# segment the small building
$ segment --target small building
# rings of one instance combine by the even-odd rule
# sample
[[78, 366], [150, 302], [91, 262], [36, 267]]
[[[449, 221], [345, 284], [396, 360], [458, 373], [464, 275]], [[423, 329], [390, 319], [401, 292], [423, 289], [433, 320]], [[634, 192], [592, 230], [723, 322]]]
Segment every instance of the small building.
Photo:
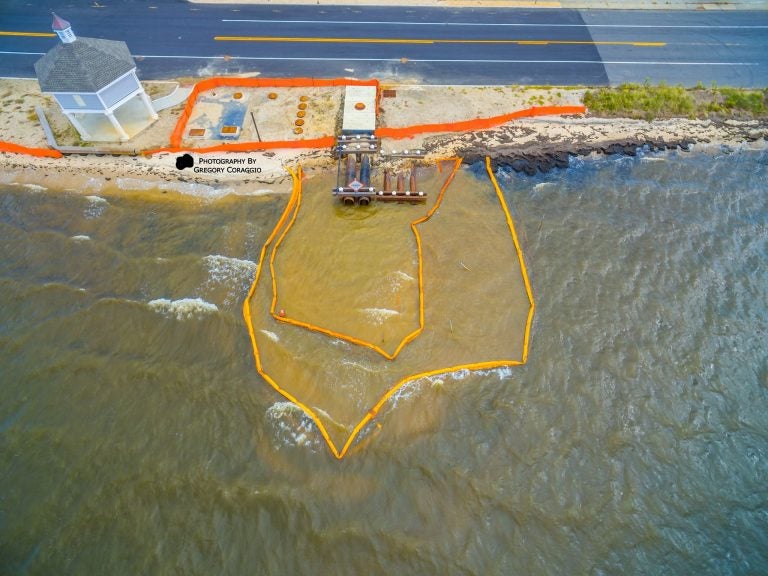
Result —
[[125, 42], [74, 36], [70, 23], [54, 14], [52, 27], [61, 41], [34, 64], [41, 91], [52, 94], [68, 119], [77, 130], [83, 140], [126, 140], [130, 138], [126, 124], [130, 124], [131, 136], [147, 126], [158, 116], [136, 75], [136, 65]]

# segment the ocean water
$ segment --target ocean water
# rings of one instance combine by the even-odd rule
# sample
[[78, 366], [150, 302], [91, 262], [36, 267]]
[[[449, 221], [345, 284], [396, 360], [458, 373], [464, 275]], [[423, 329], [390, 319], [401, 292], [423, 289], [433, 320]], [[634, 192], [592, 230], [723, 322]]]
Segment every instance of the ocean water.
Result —
[[[515, 220], [537, 304], [528, 363], [521, 367], [434, 377], [408, 385], [381, 411], [373, 428], [342, 462], [332, 457], [310, 419], [257, 376], [240, 308], [254, 274], [260, 250], [287, 202], [287, 194], [182, 199], [147, 193], [60, 192], [7, 184], [0, 189], [0, 575], [92, 574], [500, 574], [674, 574], [757, 575], [768, 571], [768, 151], [708, 151], [577, 159], [569, 169], [531, 178], [500, 170], [497, 176]], [[457, 294], [457, 307], [475, 295]], [[480, 177], [482, 165], [465, 170]]]

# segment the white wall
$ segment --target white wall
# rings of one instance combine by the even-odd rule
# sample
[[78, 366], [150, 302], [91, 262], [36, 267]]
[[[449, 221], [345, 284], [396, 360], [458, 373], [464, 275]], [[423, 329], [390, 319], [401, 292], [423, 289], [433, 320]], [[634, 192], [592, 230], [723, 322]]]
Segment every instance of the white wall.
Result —
[[135, 75], [131, 72], [101, 90], [99, 94], [108, 108], [112, 106], [131, 95], [141, 87]]
[[[76, 112], [80, 110], [102, 110], [105, 108], [96, 94], [88, 94], [54, 93], [53, 95], [61, 107], [67, 111], [71, 111]], [[78, 102], [78, 98], [75, 96], [79, 96], [80, 102]]]

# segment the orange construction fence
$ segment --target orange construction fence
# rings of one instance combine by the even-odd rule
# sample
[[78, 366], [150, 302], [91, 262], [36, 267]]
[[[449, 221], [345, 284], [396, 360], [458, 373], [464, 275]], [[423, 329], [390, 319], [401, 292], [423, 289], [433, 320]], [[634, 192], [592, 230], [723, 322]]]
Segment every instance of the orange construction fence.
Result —
[[[170, 148], [180, 148], [184, 131], [199, 94], [205, 91], [224, 86], [229, 87], [328, 87], [339, 86], [376, 86], [378, 95], [379, 82], [375, 79], [369, 80], [359, 80], [343, 78], [326, 79], [306, 78], [240, 78], [214, 77], [197, 82], [189, 96], [185, 107], [170, 138]], [[252, 150], [257, 143], [250, 143]], [[309, 144], [303, 147], [314, 147]], [[309, 139], [301, 142], [308, 143]], [[263, 141], [257, 144], [264, 145]]]
[[9, 142], [0, 141], [0, 152], [6, 152], [40, 157], [61, 158], [62, 154], [60, 151], [46, 148], [33, 148], [20, 145]]
[[441, 132], [453, 132], [479, 130], [493, 128], [514, 119], [549, 115], [582, 114], [587, 110], [582, 104], [572, 106], [553, 106], [533, 107], [498, 116], [448, 123], [425, 124], [396, 128], [385, 127], [377, 129], [375, 133], [377, 137], [397, 139], [409, 138], [419, 134]]
[[[377, 110], [380, 100], [379, 80], [361, 80], [342, 78], [327, 79], [307, 78], [244, 78], [214, 77], [197, 82], [189, 96], [185, 106], [170, 137], [169, 146], [145, 151], [145, 156], [163, 152], [175, 153], [186, 150], [200, 153], [217, 152], [246, 152], [250, 151], [283, 148], [324, 148], [333, 146], [335, 138], [329, 135], [317, 138], [283, 141], [249, 142], [227, 143], [200, 148], [182, 147], [183, 134], [200, 93], [220, 87], [316, 87], [343, 86], [373, 86], [377, 88]], [[495, 127], [515, 119], [538, 116], [572, 114], [582, 114], [586, 112], [586, 108], [580, 104], [570, 106], [549, 106], [533, 107], [498, 116], [446, 123], [424, 124], [398, 128], [386, 127], [377, 129], [375, 133], [377, 137], [397, 139], [409, 138], [419, 134], [441, 132], [457, 132], [487, 129]]]

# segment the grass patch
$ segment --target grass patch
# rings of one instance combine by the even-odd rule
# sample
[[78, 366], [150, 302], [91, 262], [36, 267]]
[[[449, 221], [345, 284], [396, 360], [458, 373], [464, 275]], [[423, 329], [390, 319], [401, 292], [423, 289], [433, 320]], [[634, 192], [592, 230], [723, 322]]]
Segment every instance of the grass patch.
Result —
[[681, 116], [689, 116], [694, 115], [696, 107], [693, 97], [681, 86], [670, 86], [664, 83], [656, 85], [628, 83], [621, 85], [617, 88], [602, 88], [595, 91], [586, 91], [584, 98], [584, 103], [591, 111], [613, 115], [619, 115], [634, 118], [652, 119], [658, 117]]
[[727, 110], [737, 110], [749, 112], [755, 115], [759, 115], [763, 114], [768, 110], [766, 100], [766, 91], [761, 92], [757, 91], [749, 91], [731, 88], [720, 88], [715, 90], [719, 93], [722, 100], [722, 106]]
[[713, 114], [726, 114], [738, 116], [762, 116], [768, 113], [768, 90], [748, 90], [713, 86], [707, 90], [700, 82], [694, 89], [687, 89], [681, 86], [671, 86], [662, 82], [655, 86], [647, 82], [643, 84], [627, 83], [615, 88], [603, 88], [587, 91], [584, 97], [584, 104], [593, 112], [603, 115], [647, 119], [678, 117], [707, 117]]

